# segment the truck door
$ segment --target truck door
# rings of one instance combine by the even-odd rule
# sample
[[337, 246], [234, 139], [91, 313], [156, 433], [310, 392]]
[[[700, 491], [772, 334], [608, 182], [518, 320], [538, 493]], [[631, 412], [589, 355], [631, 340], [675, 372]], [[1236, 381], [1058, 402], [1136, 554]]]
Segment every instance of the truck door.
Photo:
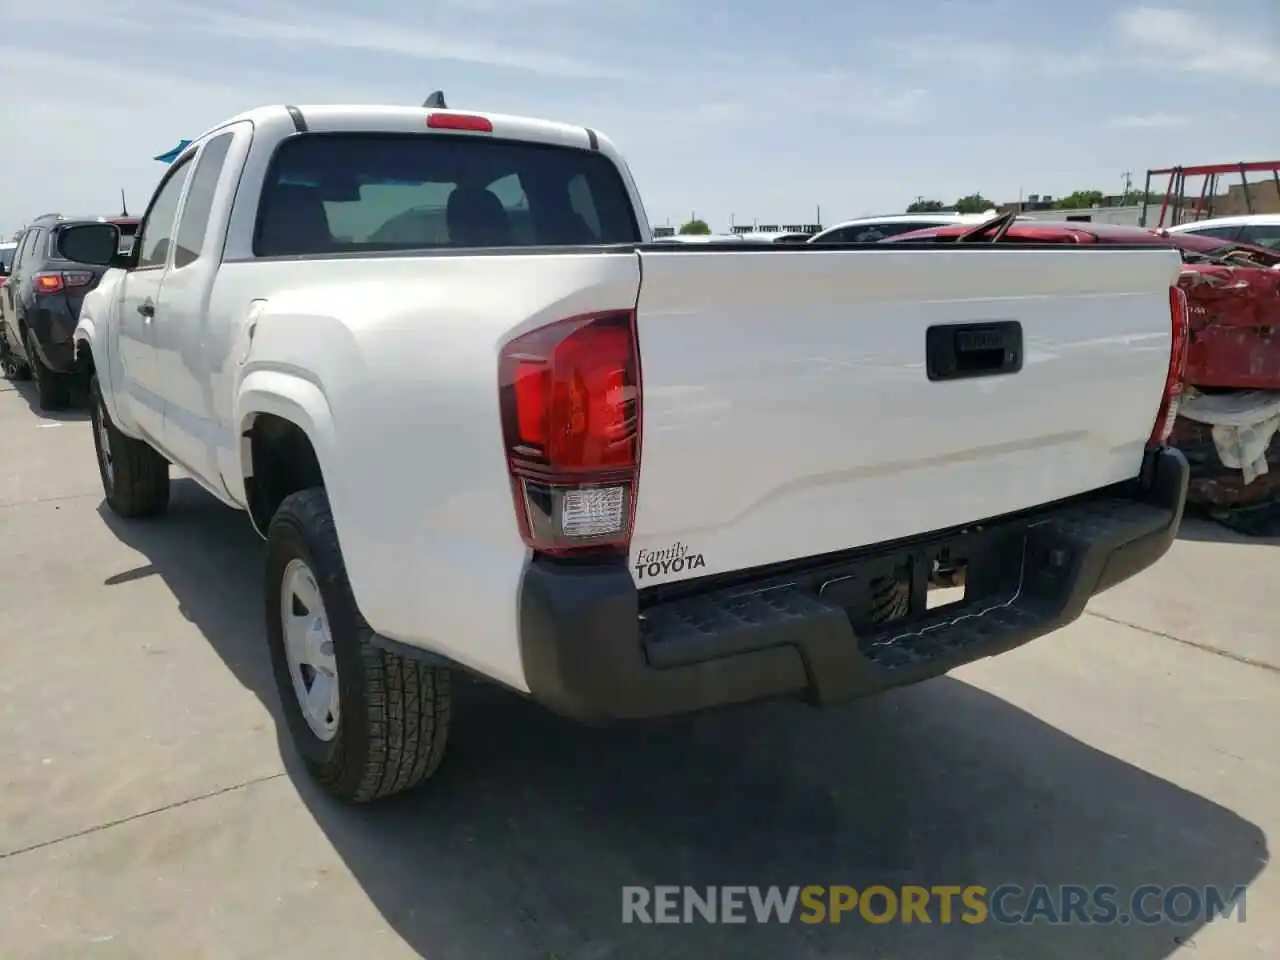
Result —
[[190, 156], [172, 166], [159, 186], [144, 217], [135, 242], [138, 252], [136, 265], [124, 279], [119, 318], [118, 341], [122, 371], [119, 400], [127, 405], [133, 420], [150, 441], [164, 450], [164, 401], [156, 358], [156, 340], [165, 318], [161, 301], [162, 287], [171, 257], [179, 202], [192, 167]]
[[[223, 369], [224, 353], [215, 346], [226, 338], [211, 330], [210, 295], [218, 267], [230, 202], [218, 202], [218, 196], [233, 194], [252, 128], [248, 123], [236, 125], [202, 143], [178, 214], [172, 258], [166, 273], [154, 330], [154, 358], [157, 369], [157, 390], [164, 402], [164, 445], [176, 463], [214, 486], [222, 485], [216, 457], [223, 426], [214, 414], [211, 392], [211, 376]], [[241, 138], [240, 148], [233, 151], [237, 137]]]

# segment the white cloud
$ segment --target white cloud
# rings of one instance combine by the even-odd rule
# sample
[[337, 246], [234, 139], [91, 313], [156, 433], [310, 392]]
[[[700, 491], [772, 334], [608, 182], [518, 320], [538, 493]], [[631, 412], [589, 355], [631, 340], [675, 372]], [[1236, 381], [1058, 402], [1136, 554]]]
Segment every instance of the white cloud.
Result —
[[1280, 47], [1269, 41], [1265, 29], [1251, 35], [1221, 28], [1216, 20], [1181, 10], [1143, 6], [1124, 11], [1117, 17], [1117, 26], [1125, 43], [1140, 55], [1157, 59], [1155, 65], [1170, 70], [1214, 75], [1273, 86], [1280, 86]]
[[258, 43], [304, 44], [308, 46], [361, 50], [426, 60], [463, 62], [523, 70], [546, 75], [573, 78], [604, 78], [625, 76], [625, 71], [574, 56], [559, 54], [536, 45], [526, 48], [428, 30], [407, 29], [403, 26], [343, 15], [319, 14], [307, 9], [278, 6], [273, 9], [274, 16], [193, 11], [201, 29], [226, 37]]
[[1108, 121], [1108, 125], [1119, 128], [1140, 129], [1171, 128], [1184, 127], [1190, 125], [1192, 119], [1188, 116], [1163, 113], [1128, 115], [1115, 117]]
[[914, 67], [950, 68], [956, 70], [956, 80], [973, 76], [1001, 76], [1012, 73], [1041, 77], [1068, 77], [1095, 71], [1105, 66], [1105, 61], [1090, 50], [1056, 50], [1029, 45], [986, 40], [967, 40], [944, 36], [927, 35], [907, 41], [887, 41], [881, 45], [888, 54], [902, 64]]
[[[569, 78], [605, 78], [626, 76], [626, 71], [567, 51], [556, 52], [540, 33], [530, 35], [527, 43], [507, 43], [455, 30], [420, 26], [426, 16], [418, 8], [407, 22], [394, 18], [370, 19], [347, 13], [335, 13], [289, 3], [272, 3], [240, 8], [205, 7], [176, 0], [131, 0], [105, 8], [88, 0], [46, 0], [47, 5], [21, 10], [6, 19], [47, 22], [55, 19], [85, 28], [97, 26], [126, 33], [175, 35], [186, 32], [193, 37], [220, 37], [260, 45], [279, 45], [336, 50], [357, 50], [427, 61], [449, 61], [527, 71], [547, 76]], [[461, 0], [495, 11], [498, 0]], [[569, 2], [573, 0], [519, 0], [519, 4]]]

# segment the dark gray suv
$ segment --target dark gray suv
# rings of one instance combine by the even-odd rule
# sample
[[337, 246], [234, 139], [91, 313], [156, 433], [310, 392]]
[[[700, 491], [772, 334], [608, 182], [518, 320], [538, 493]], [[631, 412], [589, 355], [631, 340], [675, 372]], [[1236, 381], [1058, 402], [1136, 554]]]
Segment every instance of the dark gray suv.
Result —
[[10, 379], [35, 378], [39, 405], [43, 411], [67, 406], [78, 373], [74, 353], [73, 334], [83, 298], [97, 285], [106, 269], [89, 267], [64, 260], [57, 253], [57, 235], [64, 229], [77, 223], [111, 221], [120, 228], [123, 240], [137, 231], [137, 218], [68, 218], [55, 213], [36, 218], [23, 230], [4, 285], [0, 287], [0, 370]]

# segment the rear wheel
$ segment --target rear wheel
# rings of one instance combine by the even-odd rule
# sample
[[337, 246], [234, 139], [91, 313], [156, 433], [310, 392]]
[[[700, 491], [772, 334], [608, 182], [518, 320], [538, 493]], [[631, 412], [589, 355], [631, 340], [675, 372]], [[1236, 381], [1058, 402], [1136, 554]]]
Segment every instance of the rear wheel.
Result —
[[363, 803], [409, 789], [431, 776], [443, 759], [451, 718], [450, 671], [393, 654], [374, 645], [375, 634], [359, 611], [349, 585], [326, 492], [318, 487], [291, 494], [284, 500], [269, 525], [265, 592], [268, 639], [282, 707], [291, 736], [310, 774], [326, 791], [347, 802]]
[[39, 355], [35, 338], [29, 328], [26, 333], [25, 344], [29, 365], [36, 383], [38, 404], [42, 411], [63, 409], [69, 404], [69, 378], [57, 373], [46, 366]]
[[135, 518], [159, 515], [168, 508], [170, 490], [169, 463], [147, 443], [124, 435], [112, 422], [104, 402], [99, 381], [95, 374], [89, 380], [89, 402], [96, 454], [105, 497], [110, 508], [121, 517]]

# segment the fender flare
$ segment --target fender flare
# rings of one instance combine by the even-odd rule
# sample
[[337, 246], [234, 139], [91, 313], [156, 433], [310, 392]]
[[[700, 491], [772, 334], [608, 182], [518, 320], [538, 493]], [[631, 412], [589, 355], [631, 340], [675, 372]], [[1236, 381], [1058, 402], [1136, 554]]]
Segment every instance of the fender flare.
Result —
[[73, 331], [72, 338], [75, 350], [76, 367], [83, 367], [82, 351], [89, 351], [94, 370], [99, 379], [99, 387], [103, 402], [108, 414], [116, 428], [131, 436], [130, 424], [126, 423], [120, 414], [114, 386], [115, 380], [111, 370], [111, 358], [106, 345], [99, 336], [97, 325], [92, 316], [87, 316], [82, 313]]
[[[256, 416], [267, 414], [278, 416], [297, 425], [310, 441], [327, 486], [331, 474], [326, 468], [335, 462], [336, 439], [332, 412], [328, 399], [319, 383], [309, 377], [276, 368], [258, 368], [247, 373], [240, 382], [236, 395], [234, 420], [239, 447], [236, 460], [239, 470], [239, 476], [223, 478], [229, 489], [242, 489], [253, 463], [247, 435]], [[266, 530], [258, 530], [265, 538]]]

